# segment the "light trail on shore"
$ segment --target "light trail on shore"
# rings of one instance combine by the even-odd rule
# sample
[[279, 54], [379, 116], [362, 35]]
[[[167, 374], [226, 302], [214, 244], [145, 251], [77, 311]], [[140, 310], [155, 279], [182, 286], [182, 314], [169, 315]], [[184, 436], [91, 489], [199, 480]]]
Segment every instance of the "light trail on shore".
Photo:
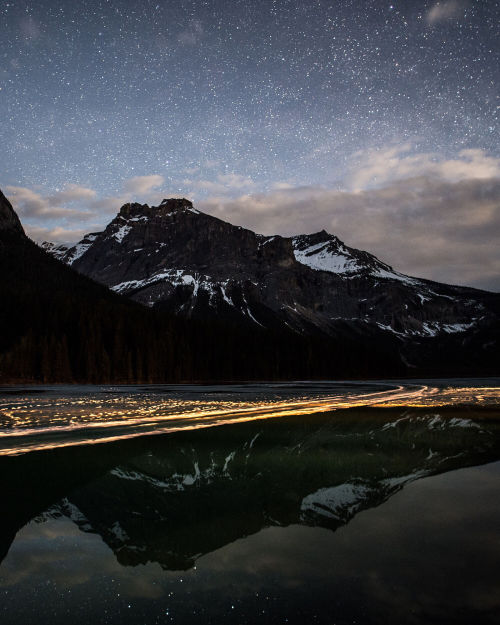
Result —
[[[257, 393], [250, 399], [198, 399], [160, 396], [153, 388], [151, 393], [133, 392], [107, 398], [98, 393], [88, 396], [63, 396], [46, 401], [22, 398], [0, 402], [0, 412], [3, 426], [0, 430], [0, 455], [8, 456], [47, 449], [111, 442], [148, 435], [155, 435], [289, 416], [299, 416], [350, 408], [373, 407], [426, 407], [460, 403], [462, 397], [482, 397], [492, 395], [498, 398], [499, 387], [471, 387], [443, 389], [429, 384], [377, 382], [360, 383], [360, 390], [375, 389], [368, 392], [355, 392], [355, 383], [343, 388], [332, 383], [329, 394], [321, 393], [312, 385], [309, 397], [305, 396], [260, 400]], [[268, 394], [273, 385], [262, 385], [261, 390]], [[332, 393], [333, 389], [342, 392]], [[231, 391], [222, 391], [231, 395]]]

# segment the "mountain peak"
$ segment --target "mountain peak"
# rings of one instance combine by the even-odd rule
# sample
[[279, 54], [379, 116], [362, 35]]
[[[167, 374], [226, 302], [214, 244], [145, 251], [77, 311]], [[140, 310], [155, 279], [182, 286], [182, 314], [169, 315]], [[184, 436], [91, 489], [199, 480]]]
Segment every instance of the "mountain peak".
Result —
[[119, 216], [128, 219], [142, 216], [151, 217], [158, 215], [170, 214], [175, 212], [186, 211], [196, 213], [200, 212], [193, 208], [192, 202], [184, 198], [169, 198], [167, 199], [163, 199], [159, 206], [149, 206], [148, 204], [132, 203], [127, 203], [122, 206], [119, 212]]
[[11, 204], [7, 198], [3, 194], [0, 189], [0, 231], [12, 231], [18, 234], [24, 235], [24, 231], [20, 221]]
[[192, 202], [184, 198], [170, 198], [166, 199], [163, 199], [160, 205], [161, 208], [165, 208], [170, 210], [189, 209], [193, 208]]
[[142, 215], [148, 213], [151, 209], [148, 204], [132, 203], [125, 203], [121, 208], [118, 214], [124, 217], [127, 218], [140, 214]]

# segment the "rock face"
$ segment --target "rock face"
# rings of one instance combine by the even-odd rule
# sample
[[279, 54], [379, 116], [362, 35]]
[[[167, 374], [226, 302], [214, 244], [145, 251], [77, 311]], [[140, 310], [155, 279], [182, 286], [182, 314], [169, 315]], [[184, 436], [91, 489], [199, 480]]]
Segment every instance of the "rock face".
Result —
[[498, 296], [470, 288], [451, 286], [403, 275], [371, 254], [350, 247], [326, 231], [293, 237], [263, 236], [198, 211], [187, 199], [166, 199], [157, 208], [139, 204], [125, 204], [103, 232], [89, 234], [75, 246], [64, 251], [60, 248], [46, 249], [81, 273], [147, 306], [161, 308], [183, 316], [197, 318], [216, 317], [270, 328], [285, 327], [300, 333], [324, 333], [335, 337], [341, 326], [364, 332], [369, 328], [389, 333], [400, 340], [463, 334], [498, 320]]
[[0, 232], [12, 232], [20, 235], [24, 235], [24, 231], [18, 217], [10, 203], [0, 190]]

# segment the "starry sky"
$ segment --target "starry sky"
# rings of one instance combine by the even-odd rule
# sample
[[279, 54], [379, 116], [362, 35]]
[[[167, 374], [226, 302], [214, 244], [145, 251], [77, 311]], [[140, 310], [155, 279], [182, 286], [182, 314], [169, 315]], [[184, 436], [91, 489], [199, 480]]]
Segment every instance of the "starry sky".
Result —
[[500, 290], [500, 180], [499, 93], [500, 63], [499, 2], [492, 0], [304, 0], [79, 0], [0, 0], [0, 110], [2, 146], [1, 188], [15, 204], [28, 233], [35, 239], [71, 241], [106, 224], [125, 201], [156, 202], [170, 196], [188, 196], [201, 210], [265, 233], [293, 234], [326, 228], [350, 244], [370, 250], [399, 269], [416, 275]]

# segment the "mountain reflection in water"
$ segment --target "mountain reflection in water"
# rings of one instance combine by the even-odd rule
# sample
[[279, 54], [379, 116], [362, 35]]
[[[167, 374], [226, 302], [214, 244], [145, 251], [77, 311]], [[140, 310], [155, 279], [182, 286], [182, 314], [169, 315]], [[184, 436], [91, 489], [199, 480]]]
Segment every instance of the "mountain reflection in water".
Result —
[[444, 382], [263, 385], [204, 387], [93, 387], [1, 389], [0, 491], [2, 495], [0, 522], [0, 623], [14, 623], [121, 623], [312, 623], [417, 624], [438, 623], [497, 624], [500, 614], [500, 540], [500, 417], [498, 381], [486, 380], [460, 383]]
[[[355, 408], [269, 420], [131, 439], [113, 443], [47, 450], [0, 458], [0, 485], [3, 499], [0, 532], [0, 590], [5, 600], [0, 611], [1, 623], [34, 622], [29, 598], [37, 587], [38, 600], [43, 601], [35, 622], [64, 622], [64, 609], [84, 622], [77, 599], [83, 591], [91, 597], [97, 622], [106, 608], [106, 623], [169, 622], [172, 613], [180, 623], [331, 622], [397, 623], [459, 622], [494, 623], [500, 606], [489, 586], [500, 578], [493, 569], [483, 580], [491, 558], [500, 555], [498, 540], [493, 536], [479, 563], [469, 556], [466, 569], [448, 583], [455, 586], [464, 617], [447, 607], [449, 588], [429, 597], [427, 588], [399, 588], [409, 595], [390, 602], [371, 576], [394, 579], [395, 588], [407, 574], [408, 562], [418, 562], [428, 537], [416, 535], [415, 543], [383, 565], [389, 554], [376, 552], [377, 541], [394, 522], [397, 532], [431, 516], [430, 510], [410, 504], [388, 517], [383, 514], [397, 494], [416, 492], [410, 483], [429, 484], [462, 469], [500, 460], [500, 410], [492, 408]], [[451, 504], [434, 518], [437, 532], [450, 513], [453, 523], [447, 534], [469, 554], [468, 540], [478, 547], [478, 538], [470, 535]], [[377, 554], [369, 572], [356, 568], [354, 561], [357, 541]], [[53, 570], [53, 561], [58, 558], [63, 569], [87, 557], [81, 570], [62, 580]], [[459, 595], [480, 574], [485, 595], [469, 600]], [[445, 567], [450, 554], [434, 553], [424, 567]], [[500, 521], [499, 505], [484, 518], [485, 529]], [[27, 556], [28, 551], [49, 549], [51, 557]], [[358, 603], [348, 594], [363, 581]], [[60, 555], [49, 547], [51, 541], [65, 546]], [[367, 530], [362, 511], [370, 511], [372, 521]], [[342, 556], [346, 574], [332, 564]], [[414, 574], [424, 580], [429, 571], [424, 568]], [[479, 506], [475, 489], [466, 495]], [[64, 591], [75, 594], [58, 604]], [[116, 584], [121, 585], [118, 594], [108, 590]], [[411, 614], [402, 617], [406, 601]], [[141, 582], [149, 588], [141, 596]], [[430, 495], [430, 505], [439, 506]], [[467, 489], [467, 477], [460, 482]]]

